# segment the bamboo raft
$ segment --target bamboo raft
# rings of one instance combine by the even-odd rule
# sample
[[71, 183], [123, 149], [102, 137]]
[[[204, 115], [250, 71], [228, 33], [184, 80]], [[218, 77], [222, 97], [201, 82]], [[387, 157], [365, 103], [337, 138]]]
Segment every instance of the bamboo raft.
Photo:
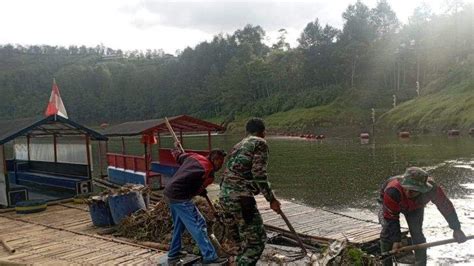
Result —
[[[369, 220], [364, 220], [337, 213], [292, 202], [280, 198], [281, 208], [299, 235], [304, 238], [323, 244], [327, 244], [335, 240], [347, 240], [350, 244], [359, 245], [373, 244], [379, 241], [381, 229], [381, 225], [376, 222]], [[261, 194], [256, 197], [258, 208], [262, 216], [264, 224], [267, 229], [292, 236], [283, 219], [270, 208], [269, 204]], [[212, 184], [207, 189], [210, 196], [215, 199], [218, 197], [219, 189], [218, 185]], [[409, 231], [405, 228], [402, 228], [402, 234], [406, 235]]]
[[[302, 237], [312, 239], [317, 242], [326, 243], [336, 240], [347, 240], [350, 244], [362, 245], [377, 241], [379, 240], [381, 228], [380, 224], [369, 220], [364, 220], [351, 217], [341, 214], [328, 211], [299, 204], [284, 200], [280, 200], [282, 209], [298, 234]], [[276, 231], [285, 232], [289, 231], [281, 217], [270, 209], [269, 204], [263, 196], [256, 196], [258, 206], [263, 218], [264, 224], [267, 228]], [[405, 234], [407, 229], [402, 230]]]
[[70, 203], [51, 206], [45, 211], [33, 214], [21, 215], [14, 212], [8, 212], [0, 214], [0, 238], [4, 239], [11, 246], [16, 249], [16, 253], [12, 254], [0, 247], [0, 264], [25, 264], [72, 265], [76, 264], [111, 265], [129, 264], [140, 265], [157, 265], [159, 260], [166, 256], [165, 252], [143, 246], [123, 240], [111, 237], [99, 236], [100, 230], [92, 225], [86, 205], [75, 205]]
[[[106, 236], [100, 233], [105, 230], [92, 226], [87, 204], [61, 203], [50, 207], [46, 211], [32, 214], [16, 214], [13, 210], [0, 213], [0, 237], [17, 251], [13, 255], [5, 249], [0, 247], [0, 264], [9, 263], [36, 264], [100, 264], [109, 265], [124, 264], [155, 265], [166, 256], [166, 252], [140, 245], [129, 240]], [[350, 243], [357, 245], [362, 245], [378, 241], [381, 228], [379, 224], [354, 218], [324, 210], [310, 207], [281, 199], [282, 208], [298, 234], [304, 238], [313, 240], [320, 243], [328, 243], [334, 240], [346, 240]], [[269, 208], [269, 205], [262, 196], [257, 196], [257, 201], [259, 209], [263, 217], [265, 226], [270, 230], [283, 233], [289, 233], [283, 220]]]

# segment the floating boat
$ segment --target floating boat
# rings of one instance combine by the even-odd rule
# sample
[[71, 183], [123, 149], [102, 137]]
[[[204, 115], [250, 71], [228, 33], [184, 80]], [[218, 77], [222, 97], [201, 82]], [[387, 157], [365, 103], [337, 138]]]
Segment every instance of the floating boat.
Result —
[[448, 130], [448, 136], [453, 137], [461, 136], [460, 135], [460, 131], [455, 129], [450, 129], [452, 130]]
[[[169, 134], [164, 118], [144, 121], [133, 121], [111, 126], [104, 130], [103, 134], [112, 140], [119, 138], [122, 144], [120, 152], [109, 152], [107, 147], [107, 166], [108, 181], [120, 185], [128, 183], [136, 184], [149, 185], [158, 182], [157, 188], [162, 188], [165, 181], [163, 177], [171, 177], [178, 170], [178, 165], [171, 153], [171, 148], [162, 147], [162, 143], [161, 138]], [[224, 131], [224, 128], [216, 124], [186, 115], [182, 115], [169, 118], [169, 122], [173, 128], [178, 134], [182, 145], [187, 145], [184, 138], [185, 134], [191, 134], [193, 135], [205, 132], [208, 137], [208, 148], [204, 150], [189, 149], [185, 149], [186, 152], [192, 152], [204, 155], [207, 155], [212, 148], [212, 144], [211, 140], [213, 133]], [[138, 136], [143, 147], [144, 154], [139, 156], [127, 154], [126, 139], [130, 138], [134, 141], [138, 141]], [[157, 158], [153, 157], [154, 153], [152, 149], [157, 149]]]
[[398, 133], [398, 137], [403, 139], [407, 139], [410, 138], [410, 132], [406, 131], [402, 131]]

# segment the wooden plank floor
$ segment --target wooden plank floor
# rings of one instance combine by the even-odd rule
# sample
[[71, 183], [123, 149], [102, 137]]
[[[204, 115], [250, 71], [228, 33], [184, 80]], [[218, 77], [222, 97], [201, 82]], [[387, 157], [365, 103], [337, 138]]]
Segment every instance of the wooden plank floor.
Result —
[[[378, 223], [367, 221], [328, 211], [296, 203], [281, 199], [279, 199], [282, 205], [282, 209], [295, 229], [297, 233], [303, 236], [311, 238], [319, 242], [329, 242], [335, 240], [348, 240], [348, 242], [355, 244], [365, 244], [379, 240], [381, 227]], [[289, 233], [289, 230], [281, 217], [269, 208], [269, 204], [261, 194], [256, 197], [258, 208], [262, 215], [265, 226], [270, 229], [282, 230]], [[207, 189], [210, 197], [214, 199], [218, 199], [219, 189], [218, 185], [212, 184]], [[402, 229], [403, 234], [407, 232], [407, 229]]]
[[155, 265], [167, 253], [147, 248], [129, 242], [114, 238], [101, 236], [96, 233], [101, 230], [92, 225], [86, 205], [64, 204], [63, 205], [49, 206], [47, 210], [41, 213], [21, 215], [11, 212], [0, 214], [0, 238], [5, 239], [9, 245], [16, 249], [16, 253], [10, 254], [4, 249], [0, 247], [0, 264], [7, 262], [12, 262], [28, 264], [67, 265], [82, 265], [86, 264], [93, 265], [99, 264], [104, 265], [115, 265], [123, 263], [129, 265]]
[[[297, 232], [306, 237], [322, 240], [347, 240], [351, 243], [356, 244], [363, 244], [378, 240], [380, 235], [381, 227], [379, 224], [370, 221], [366, 221], [354, 218], [348, 216], [319, 209], [299, 204], [284, 200], [280, 200], [282, 209]], [[258, 206], [263, 218], [265, 226], [272, 228], [288, 231], [289, 230], [281, 217], [270, 209], [268, 203], [263, 196], [256, 196]]]
[[[0, 247], [0, 264], [9, 261], [30, 264], [52, 264], [56, 265], [73, 264], [149, 264], [155, 264], [167, 254], [164, 252], [142, 247], [133, 243], [115, 238], [102, 236], [98, 234], [102, 229], [93, 226], [86, 205], [68, 203], [48, 207], [46, 211], [34, 214], [23, 215], [10, 212], [0, 214], [0, 237], [5, 239], [18, 252], [9, 255], [4, 249]], [[381, 228], [379, 224], [362, 220], [284, 200], [279, 200], [282, 204], [282, 209], [289, 219], [297, 232], [303, 236], [326, 241], [347, 239], [350, 243], [361, 244], [378, 241]], [[263, 196], [257, 196], [256, 199], [265, 224], [269, 228], [290, 232], [281, 217], [272, 211]], [[216, 191], [209, 191], [216, 198]]]

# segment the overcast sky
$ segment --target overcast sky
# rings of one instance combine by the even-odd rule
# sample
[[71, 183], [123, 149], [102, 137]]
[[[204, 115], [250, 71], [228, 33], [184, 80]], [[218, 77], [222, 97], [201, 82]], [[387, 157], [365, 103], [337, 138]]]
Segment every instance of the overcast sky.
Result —
[[[25, 45], [38, 44], [59, 45], [63, 46], [76, 45], [94, 46], [101, 44], [114, 49], [130, 50], [161, 49], [172, 54], [189, 46], [193, 47], [202, 41], [211, 40], [213, 36], [219, 33], [232, 33], [248, 24], [259, 25], [267, 32], [267, 44], [273, 43], [278, 35], [278, 30], [284, 27], [288, 32], [288, 40], [293, 47], [299, 35], [307, 23], [318, 18], [321, 24], [329, 24], [338, 28], [342, 27], [342, 14], [349, 4], [353, 4], [357, 0], [348, 0], [276, 1], [231, 1], [227, 0], [213, 1], [114, 0], [0, 0], [0, 44], [12, 43]], [[405, 23], [415, 8], [421, 4], [423, 0], [388, 0], [401, 21]], [[429, 0], [429, 4], [435, 13], [444, 9], [448, 0]], [[371, 8], [375, 6], [377, 0], [362, 0]]]

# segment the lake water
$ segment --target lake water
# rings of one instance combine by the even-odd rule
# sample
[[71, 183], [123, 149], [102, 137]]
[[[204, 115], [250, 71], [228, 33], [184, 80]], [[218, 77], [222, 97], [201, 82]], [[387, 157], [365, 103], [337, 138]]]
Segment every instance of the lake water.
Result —
[[[362, 144], [358, 138], [328, 138], [322, 141], [308, 140], [298, 138], [272, 137], [267, 138], [270, 149], [270, 157], [268, 169], [269, 178], [277, 196], [313, 206], [327, 209], [366, 219], [374, 219], [377, 208], [376, 200], [380, 183], [388, 177], [402, 173], [408, 166], [420, 166], [430, 171], [436, 181], [444, 186], [447, 194], [454, 204], [466, 235], [474, 234], [474, 138], [467, 136], [451, 138], [444, 136], [416, 136], [407, 140], [397, 138], [395, 134], [379, 136], [368, 144]], [[465, 264], [474, 264], [474, 241], [459, 245], [455, 244], [429, 249], [430, 263]], [[424, 226], [428, 242], [453, 237], [444, 219], [433, 204], [427, 204]], [[224, 135], [213, 137], [213, 147], [219, 147], [229, 150], [243, 136]], [[207, 136], [205, 137], [185, 137], [184, 146], [196, 149], [203, 149], [207, 147]], [[127, 152], [139, 154], [144, 151], [137, 140], [127, 140]], [[162, 145], [170, 147], [172, 141], [168, 138], [162, 138]], [[112, 149], [119, 150], [119, 142], [112, 141], [109, 145]]]

